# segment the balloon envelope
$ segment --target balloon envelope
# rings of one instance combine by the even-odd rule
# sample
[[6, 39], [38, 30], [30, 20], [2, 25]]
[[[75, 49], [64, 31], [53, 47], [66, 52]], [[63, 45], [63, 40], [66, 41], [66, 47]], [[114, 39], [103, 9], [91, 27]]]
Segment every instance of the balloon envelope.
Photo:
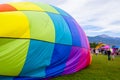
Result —
[[32, 80], [44, 78], [53, 77], [61, 75], [70, 74], [78, 71], [81, 70], [86, 67], [91, 63], [91, 58], [89, 44], [88, 40], [84, 32], [75, 20], [68, 14], [62, 10], [56, 7], [49, 5], [40, 3], [22, 2], [18, 2], [16, 3], [0, 4], [0, 76], [1, 74], [0, 80], [5, 79], [3, 80], [21, 79], [19, 80], [25, 79], [23, 80], [34, 79]]
[[108, 45], [106, 45], [101, 48], [105, 49], [110, 49], [110, 46]]

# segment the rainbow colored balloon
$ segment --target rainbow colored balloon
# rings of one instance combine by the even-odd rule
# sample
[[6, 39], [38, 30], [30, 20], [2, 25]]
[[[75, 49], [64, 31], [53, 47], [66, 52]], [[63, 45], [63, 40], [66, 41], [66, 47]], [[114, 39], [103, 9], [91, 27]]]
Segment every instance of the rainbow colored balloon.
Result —
[[69, 74], [79, 71], [88, 66], [91, 62], [90, 48], [89, 45], [88, 40], [84, 32], [75, 20], [68, 14], [62, 10], [56, 7], [49, 5], [40, 3], [24, 2], [18, 2], [16, 3], [0, 4], [0, 77], [1, 75], [0, 80], [25, 80], [32, 79], [32, 80], [45, 78], [54, 77], [62, 75]]

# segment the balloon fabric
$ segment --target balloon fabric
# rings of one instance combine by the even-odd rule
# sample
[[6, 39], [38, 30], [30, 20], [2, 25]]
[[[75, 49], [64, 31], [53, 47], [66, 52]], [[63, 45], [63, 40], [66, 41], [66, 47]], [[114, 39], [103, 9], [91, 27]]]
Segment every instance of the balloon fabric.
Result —
[[0, 77], [1, 75], [0, 80], [39, 80], [43, 78], [55, 77], [58, 76], [62, 75], [71, 74], [78, 71], [83, 69], [89, 65], [91, 64], [91, 59], [89, 43], [87, 38], [84, 32], [79, 25], [69, 14], [62, 10], [56, 7], [51, 5], [34, 2], [15, 2], [17, 3], [12, 3], [0, 4]]

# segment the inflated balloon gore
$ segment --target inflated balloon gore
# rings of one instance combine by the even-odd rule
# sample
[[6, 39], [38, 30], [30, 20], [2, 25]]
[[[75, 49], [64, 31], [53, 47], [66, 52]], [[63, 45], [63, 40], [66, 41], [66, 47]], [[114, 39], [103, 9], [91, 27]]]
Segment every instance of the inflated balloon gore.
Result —
[[91, 64], [91, 59], [89, 43], [87, 38], [84, 32], [76, 21], [68, 14], [62, 10], [56, 7], [49, 5], [36, 2], [32, 3], [33, 2], [16, 2], [18, 3], [14, 3], [0, 4], [0, 77], [1, 75], [0, 80], [19, 80], [26, 80], [30, 79], [31, 80], [35, 80], [45, 78], [54, 77], [62, 75], [69, 74], [79, 71]]

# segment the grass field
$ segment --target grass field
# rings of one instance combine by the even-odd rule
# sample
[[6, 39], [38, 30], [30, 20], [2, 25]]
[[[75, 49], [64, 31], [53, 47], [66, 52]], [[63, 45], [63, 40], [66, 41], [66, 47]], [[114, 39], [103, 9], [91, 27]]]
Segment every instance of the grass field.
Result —
[[107, 55], [97, 55], [99, 56], [93, 55], [92, 62], [92, 64], [90, 66], [83, 70], [73, 74], [69, 75], [68, 75], [57, 77], [51, 80], [120, 80], [120, 56], [116, 56], [114, 61], [108, 61], [107, 59]]

